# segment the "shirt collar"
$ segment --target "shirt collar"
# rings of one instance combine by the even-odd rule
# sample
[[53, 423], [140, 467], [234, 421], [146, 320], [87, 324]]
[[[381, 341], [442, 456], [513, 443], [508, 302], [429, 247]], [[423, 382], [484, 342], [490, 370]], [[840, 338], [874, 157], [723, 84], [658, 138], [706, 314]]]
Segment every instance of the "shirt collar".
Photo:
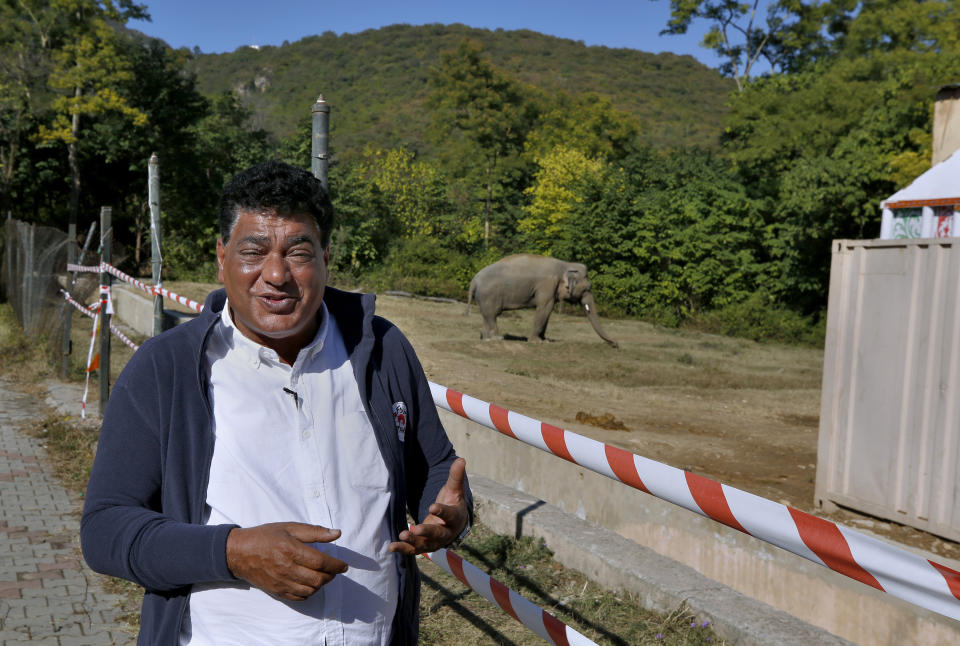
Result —
[[[231, 315], [229, 299], [224, 304], [220, 317], [223, 328], [224, 338], [230, 350], [238, 352], [242, 357], [257, 368], [264, 364], [274, 367], [290, 367], [280, 361], [278, 354], [272, 349], [248, 338], [236, 327]], [[310, 360], [322, 350], [328, 333], [330, 317], [325, 303], [321, 301], [321, 306], [318, 312], [320, 323], [317, 332], [311, 342], [300, 350], [291, 371], [298, 375]]]

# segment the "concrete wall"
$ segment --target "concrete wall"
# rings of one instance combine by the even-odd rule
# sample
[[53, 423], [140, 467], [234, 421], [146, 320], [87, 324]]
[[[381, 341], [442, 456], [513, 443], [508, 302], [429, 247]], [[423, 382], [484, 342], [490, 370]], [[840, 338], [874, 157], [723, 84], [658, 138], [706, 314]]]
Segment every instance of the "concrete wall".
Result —
[[[876, 645], [929, 644], [960, 644], [960, 623], [895, 598], [759, 540], [533, 448], [442, 409], [439, 414], [458, 453], [468, 460], [468, 471], [512, 487], [551, 504], [568, 513], [611, 530], [628, 539], [687, 566], [747, 596], [763, 602], [855, 643]], [[931, 555], [937, 561], [960, 570], [960, 565]]]
[[[153, 300], [142, 291], [123, 284], [114, 283], [111, 290], [115, 316], [141, 336], [148, 337], [153, 336], [153, 320], [154, 312]], [[195, 316], [177, 311], [165, 309], [163, 329], [168, 329]]]

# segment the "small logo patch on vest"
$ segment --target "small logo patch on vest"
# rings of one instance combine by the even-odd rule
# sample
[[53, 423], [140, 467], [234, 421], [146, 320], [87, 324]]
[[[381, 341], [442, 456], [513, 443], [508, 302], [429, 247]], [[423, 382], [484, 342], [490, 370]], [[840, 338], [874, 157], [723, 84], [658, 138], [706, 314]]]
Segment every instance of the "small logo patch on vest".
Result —
[[395, 426], [399, 439], [402, 443], [405, 439], [405, 435], [407, 424], [407, 411], [406, 404], [401, 401], [393, 403], [392, 410]]

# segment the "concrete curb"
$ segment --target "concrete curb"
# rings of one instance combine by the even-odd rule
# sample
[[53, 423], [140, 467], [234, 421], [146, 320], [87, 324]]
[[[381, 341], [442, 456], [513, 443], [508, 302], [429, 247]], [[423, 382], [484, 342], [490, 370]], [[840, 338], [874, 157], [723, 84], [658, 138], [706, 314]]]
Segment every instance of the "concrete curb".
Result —
[[728, 642], [746, 646], [765, 646], [771, 644], [806, 646], [813, 644], [832, 646], [851, 645], [848, 641], [747, 596], [702, 575], [692, 568], [658, 554], [615, 533], [582, 520], [538, 499], [483, 477], [472, 475], [470, 480], [479, 520], [499, 534], [541, 537], [561, 564], [579, 570], [591, 580], [613, 590], [626, 590], [638, 596], [642, 606], [665, 614], [686, 603], [700, 621], [709, 620], [715, 632]]

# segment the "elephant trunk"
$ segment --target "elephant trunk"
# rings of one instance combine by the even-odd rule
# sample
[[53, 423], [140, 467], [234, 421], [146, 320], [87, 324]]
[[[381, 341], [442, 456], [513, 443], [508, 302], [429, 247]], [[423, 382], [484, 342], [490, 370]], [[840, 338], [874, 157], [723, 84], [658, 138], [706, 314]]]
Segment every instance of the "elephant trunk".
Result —
[[583, 305], [588, 318], [596, 333], [605, 341], [615, 348], [619, 348], [619, 344], [613, 339], [606, 334], [601, 325], [599, 319], [593, 296], [591, 291], [586, 291], [581, 298], [581, 302]]

